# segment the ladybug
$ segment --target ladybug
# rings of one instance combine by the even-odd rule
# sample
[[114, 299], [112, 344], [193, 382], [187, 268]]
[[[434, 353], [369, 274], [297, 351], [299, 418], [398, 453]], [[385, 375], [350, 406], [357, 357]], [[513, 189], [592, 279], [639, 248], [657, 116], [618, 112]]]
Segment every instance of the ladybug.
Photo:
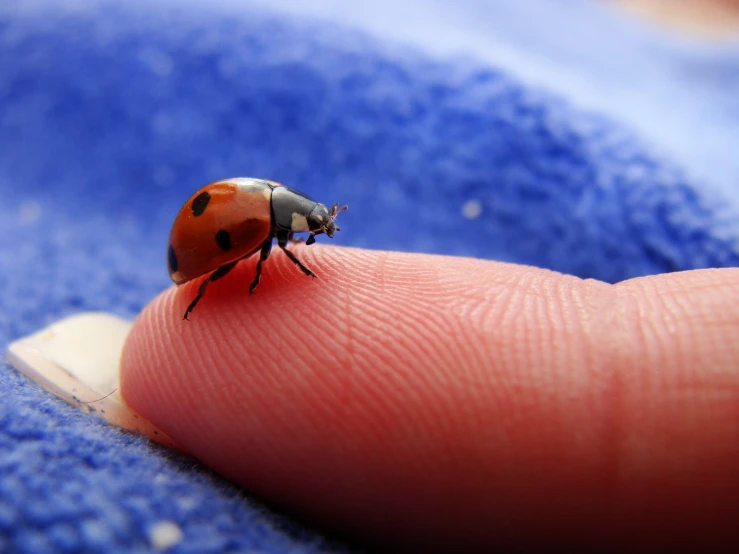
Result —
[[315, 278], [314, 274], [287, 247], [288, 242], [303, 242], [293, 233], [310, 232], [305, 245], [314, 244], [316, 235], [324, 233], [331, 238], [339, 229], [334, 222], [337, 214], [348, 207], [334, 204], [331, 209], [300, 192], [273, 181], [254, 178], [231, 178], [209, 183], [192, 195], [182, 207], [172, 226], [168, 248], [168, 268], [171, 279], [179, 285], [212, 271], [211, 275], [200, 285], [197, 295], [187, 308], [183, 320], [187, 318], [204, 294], [209, 283], [220, 279], [230, 272], [239, 261], [260, 252], [255, 276], [248, 293], [253, 293], [260, 280], [263, 262], [269, 257], [274, 237], [285, 253], [306, 275]]

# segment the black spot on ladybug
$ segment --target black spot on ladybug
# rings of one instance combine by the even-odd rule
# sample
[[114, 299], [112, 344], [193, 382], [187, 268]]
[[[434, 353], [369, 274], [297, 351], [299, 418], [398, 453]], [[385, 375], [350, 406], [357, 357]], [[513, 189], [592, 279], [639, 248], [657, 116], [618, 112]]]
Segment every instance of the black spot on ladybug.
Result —
[[197, 217], [203, 214], [211, 198], [208, 192], [204, 191], [195, 198], [192, 203], [192, 212], [195, 217]]
[[170, 243], [168, 250], [168, 262], [171, 272], [177, 272], [178, 268], [178, 262], [176, 254], [175, 254], [173, 246]]
[[229, 251], [231, 248], [231, 244], [230, 235], [227, 231], [223, 230], [219, 230], [216, 234], [215, 239], [216, 237], [216, 242], [220, 248], [224, 251]]

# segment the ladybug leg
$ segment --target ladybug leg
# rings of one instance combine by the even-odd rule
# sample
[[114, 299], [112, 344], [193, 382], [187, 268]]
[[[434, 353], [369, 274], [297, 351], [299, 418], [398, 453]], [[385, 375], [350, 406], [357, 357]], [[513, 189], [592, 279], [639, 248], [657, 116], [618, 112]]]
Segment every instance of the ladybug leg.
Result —
[[301, 262], [294, 253], [287, 249], [288, 235], [287, 233], [281, 233], [277, 235], [278, 245], [285, 253], [289, 258], [292, 261], [302, 270], [305, 275], [315, 278], [315, 274], [309, 269], [305, 266]]
[[307, 240], [303, 237], [295, 237], [293, 232], [288, 233], [288, 241], [293, 244], [297, 244], [305, 242], [306, 245], [312, 245], [315, 241], [315, 237], [313, 233], [308, 236]]
[[198, 290], [198, 294], [186, 309], [183, 319], [188, 320], [188, 316], [193, 310], [199, 301], [204, 295], [208, 285], [210, 282], [215, 281], [223, 277], [231, 271], [238, 261], [236, 261], [225, 265], [214, 271], [207, 279], [203, 281]]
[[253, 294], [254, 290], [260, 281], [262, 270], [262, 264], [269, 256], [271, 250], [272, 244], [272, 236], [268, 240], [263, 243], [260, 253], [260, 257], [257, 263], [256, 270], [256, 274], [254, 279], [250, 286], [249, 290], [249, 294]]

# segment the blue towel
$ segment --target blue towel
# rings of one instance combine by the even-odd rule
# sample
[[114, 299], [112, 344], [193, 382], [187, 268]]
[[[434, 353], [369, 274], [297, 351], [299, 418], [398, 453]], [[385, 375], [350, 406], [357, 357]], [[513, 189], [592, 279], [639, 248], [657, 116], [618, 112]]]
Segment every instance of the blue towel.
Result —
[[[84, 310], [105, 310], [130, 318], [169, 284], [164, 251], [171, 222], [186, 197], [205, 182], [230, 176], [259, 176], [281, 181], [328, 203], [348, 203], [335, 243], [363, 247], [463, 255], [528, 264], [612, 282], [636, 276], [694, 268], [736, 266], [739, 259], [739, 44], [687, 40], [638, 22], [600, 3], [492, 0], [451, 3], [413, 0], [343, 3], [316, 1], [310, 11], [289, 0], [250, 3], [55, 2], [39, 0], [0, 4], [0, 196], [5, 207], [0, 223], [0, 342], [4, 345], [59, 318]], [[149, 550], [151, 529], [160, 521], [173, 521], [185, 535], [176, 552], [264, 551], [321, 552], [342, 550], [347, 546], [268, 507], [188, 458], [112, 428], [52, 397], [6, 365], [0, 373], [0, 552]]]

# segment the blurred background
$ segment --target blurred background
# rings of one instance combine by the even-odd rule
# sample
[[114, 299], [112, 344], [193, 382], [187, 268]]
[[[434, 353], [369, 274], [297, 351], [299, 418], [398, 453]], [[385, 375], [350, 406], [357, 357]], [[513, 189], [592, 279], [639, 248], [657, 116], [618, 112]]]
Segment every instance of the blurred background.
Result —
[[[130, 316], [167, 284], [162, 254], [172, 219], [188, 195], [206, 182], [230, 176], [259, 176], [285, 182], [328, 204], [338, 201], [351, 205], [336, 241], [357, 246], [475, 256], [531, 264], [612, 282], [654, 272], [729, 264], [736, 262], [735, 188], [739, 172], [736, 150], [739, 73], [729, 14], [736, 14], [736, 3], [594, 1], [517, 3], [475, 0], [452, 4], [430, 0], [355, 2], [234, 2], [39, 1], [3, 4], [0, 76], [0, 185], [11, 213], [3, 251], [13, 253], [13, 267], [3, 266], [11, 288], [28, 286], [32, 279], [9, 279], [28, 267], [46, 283], [69, 281], [47, 299], [45, 310], [67, 303], [73, 308], [111, 308]], [[721, 22], [713, 35], [705, 30], [711, 20]], [[80, 295], [77, 278], [93, 290]]]
[[[496, 0], [254, 1], [31, 0], [0, 3], [0, 194], [5, 210], [0, 224], [0, 342], [6, 344], [66, 315], [84, 310], [106, 310], [131, 319], [170, 283], [164, 259], [171, 222], [187, 196], [205, 183], [226, 177], [251, 176], [279, 180], [327, 204], [348, 203], [335, 243], [362, 247], [469, 256], [528, 264], [610, 282], [659, 272], [739, 265], [739, 3], [734, 0], [534, 0], [523, 2]], [[20, 551], [63, 544], [77, 548], [147, 545], [149, 524], [163, 513], [187, 530], [188, 544], [204, 552], [219, 544], [280, 549], [289, 544], [310, 551], [328, 548], [321, 540], [265, 515], [257, 501], [235, 500], [227, 485], [192, 477], [188, 463], [80, 417], [7, 368], [0, 375], [0, 546]], [[134, 467], [153, 484], [143, 492], [126, 490], [124, 475]], [[79, 443], [110, 454], [96, 457], [94, 479]], [[97, 503], [81, 500], [75, 486], [95, 486]], [[120, 496], [139, 498], [106, 517]], [[128, 458], [124, 469], [115, 461], [125, 445]], [[189, 509], [173, 498], [198, 499]], [[30, 497], [37, 511], [14, 501]], [[31, 460], [22, 471], [9, 460]], [[42, 533], [65, 520], [58, 534]], [[34, 489], [31, 473], [45, 484]]]

